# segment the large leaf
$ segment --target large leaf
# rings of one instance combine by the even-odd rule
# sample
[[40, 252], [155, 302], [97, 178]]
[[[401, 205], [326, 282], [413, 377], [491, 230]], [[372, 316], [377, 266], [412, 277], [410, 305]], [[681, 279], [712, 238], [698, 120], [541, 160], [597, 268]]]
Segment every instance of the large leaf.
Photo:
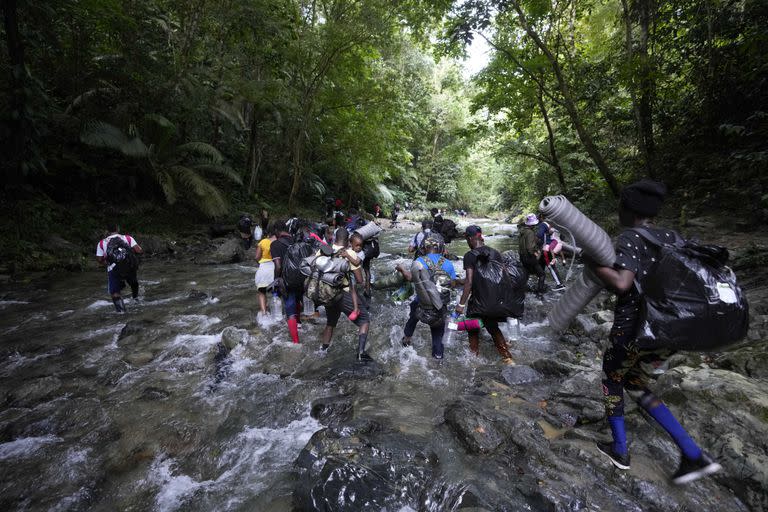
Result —
[[177, 198], [173, 178], [166, 171], [162, 170], [156, 174], [156, 179], [158, 183], [163, 191], [165, 197], [168, 204], [174, 204]]
[[219, 216], [228, 212], [229, 208], [227, 203], [218, 188], [208, 182], [194, 170], [188, 167], [176, 165], [168, 168], [169, 173], [171, 173], [178, 184], [193, 195], [192, 204], [202, 212], [211, 217]]
[[189, 166], [194, 170], [202, 172], [222, 175], [235, 183], [242, 185], [242, 178], [236, 171], [229, 167], [224, 165], [210, 164], [197, 164]]
[[112, 149], [119, 151], [127, 156], [137, 158], [147, 157], [150, 151], [140, 138], [136, 137], [129, 137], [120, 129], [108, 123], [97, 121], [90, 121], [85, 124], [81, 132], [80, 138], [82, 142], [91, 146]]
[[156, 153], [163, 154], [169, 149], [169, 146], [177, 130], [175, 125], [164, 116], [157, 114], [145, 114], [142, 128], [144, 139], [149, 143], [155, 146]]
[[181, 145], [176, 148], [176, 152], [183, 155], [189, 155], [204, 159], [213, 164], [221, 164], [223, 161], [223, 156], [216, 148], [209, 144], [202, 142], [190, 142]]

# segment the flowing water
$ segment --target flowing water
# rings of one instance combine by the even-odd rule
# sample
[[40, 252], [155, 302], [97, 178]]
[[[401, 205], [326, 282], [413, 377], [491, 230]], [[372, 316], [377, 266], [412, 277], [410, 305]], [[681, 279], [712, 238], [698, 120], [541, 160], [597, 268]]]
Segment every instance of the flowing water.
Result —
[[[324, 426], [310, 415], [313, 400], [345, 393], [352, 396], [354, 419], [372, 419], [439, 455], [447, 480], [459, 480], [468, 471], [456, 440], [437, 432], [446, 403], [463, 391], [478, 369], [499, 364], [500, 358], [484, 332], [479, 359], [468, 353], [465, 334], [460, 333], [440, 363], [430, 357], [429, 329], [420, 323], [410, 348], [399, 345], [409, 309], [389, 301], [388, 291], [374, 291], [368, 351], [376, 362], [368, 365], [354, 361], [357, 329], [342, 316], [329, 352], [318, 351], [322, 320], [302, 324], [300, 345], [291, 344], [284, 322], [262, 329], [255, 321], [257, 305], [253, 283], [254, 267], [248, 263], [216, 266], [147, 260], [140, 270], [142, 298], [137, 304], [127, 298], [128, 314], [115, 314], [106, 292], [104, 272], [58, 276], [42, 283], [4, 290], [0, 296], [0, 379], [4, 400], [0, 416], [0, 506], [4, 510], [291, 510], [295, 480], [294, 461], [313, 434]], [[512, 345], [514, 359], [525, 362], [554, 349], [544, 329], [545, 310], [541, 302], [529, 297], [522, 332], [525, 342]], [[382, 256], [372, 263], [376, 276], [392, 272], [413, 233], [398, 228], [382, 233]], [[225, 329], [243, 341], [222, 359], [220, 344]], [[501, 250], [516, 248], [516, 237], [487, 236], [487, 244]], [[406, 496], [391, 510], [410, 510], [418, 506]], [[467, 249], [461, 238], [448, 247], [461, 257]]]

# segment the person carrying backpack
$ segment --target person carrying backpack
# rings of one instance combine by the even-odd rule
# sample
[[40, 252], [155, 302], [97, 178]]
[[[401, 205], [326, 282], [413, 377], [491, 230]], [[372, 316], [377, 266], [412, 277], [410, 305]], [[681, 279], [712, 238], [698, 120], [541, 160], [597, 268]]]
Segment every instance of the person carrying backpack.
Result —
[[597, 449], [606, 456], [615, 467], [625, 470], [630, 467], [624, 421], [624, 390], [672, 437], [681, 452], [681, 463], [671, 480], [676, 484], [684, 484], [721, 470], [721, 466], [716, 462], [695, 443], [667, 407], [648, 387], [651, 369], [658, 367], [675, 352], [671, 347], [642, 348], [637, 336], [644, 296], [639, 290], [649, 285], [654, 273], [658, 271], [656, 264], [660, 255], [660, 248], [646, 240], [644, 233], [649, 232], [653, 238], [670, 243], [679, 237], [675, 232], [654, 225], [653, 221], [660, 209], [666, 194], [666, 187], [661, 183], [649, 180], [642, 180], [624, 188], [621, 193], [618, 213], [620, 224], [628, 228], [620, 234], [616, 242], [616, 260], [613, 267], [600, 266], [591, 261], [587, 262], [594, 273], [610, 290], [617, 294], [613, 325], [609, 336], [610, 344], [603, 357], [603, 374], [602, 385], [605, 398], [605, 408], [612, 435], [612, 443], [597, 443]]
[[100, 265], [106, 265], [108, 278], [108, 292], [112, 299], [116, 312], [125, 312], [126, 310], [121, 294], [122, 289], [126, 286], [126, 282], [131, 286], [133, 300], [138, 299], [139, 287], [137, 276], [139, 260], [137, 255], [143, 253], [142, 248], [132, 236], [119, 234], [119, 226], [113, 222], [107, 225], [108, 235], [97, 244], [96, 257]]
[[273, 232], [277, 239], [270, 244], [270, 251], [274, 265], [274, 275], [283, 298], [289, 333], [294, 344], [300, 343], [298, 332], [299, 315], [304, 293], [304, 283], [305, 277], [301, 272], [301, 261], [315, 252], [313, 244], [304, 241], [302, 234], [297, 241], [294, 236], [289, 233], [285, 221], [275, 221]]
[[537, 235], [538, 217], [532, 213], [525, 217], [524, 224], [519, 226], [519, 254], [520, 260], [528, 272], [537, 276], [537, 284], [534, 291], [540, 296], [546, 291], [545, 282], [545, 273], [541, 258], [542, 252], [542, 244]]
[[[503, 322], [511, 313], [504, 312], [502, 316], [495, 312], [490, 314], [480, 305], [486, 303], [487, 298], [483, 296], [490, 287], [480, 285], [488, 283], [483, 280], [483, 276], [478, 271], [478, 266], [490, 260], [501, 261], [501, 255], [495, 250], [484, 245], [481, 228], [476, 225], [469, 225], [465, 231], [465, 238], [470, 249], [464, 256], [463, 263], [465, 274], [464, 288], [455, 312], [461, 315], [466, 312], [466, 316], [481, 319], [486, 330], [491, 336], [495, 346], [502, 358], [504, 364], [515, 365], [514, 361], [510, 353], [505, 339], [499, 327], [499, 321]], [[475, 355], [479, 355], [479, 329], [467, 330], [470, 349]]]
[[423, 250], [423, 242], [425, 239], [432, 231], [433, 224], [431, 220], [423, 220], [421, 224], [422, 230], [415, 234], [408, 246], [408, 252], [414, 254], [414, 259], [424, 255]]
[[413, 262], [409, 271], [401, 266], [396, 267], [407, 280], [413, 282], [416, 290], [416, 296], [410, 305], [410, 314], [405, 326], [402, 344], [405, 348], [411, 345], [411, 339], [420, 320], [430, 327], [432, 342], [432, 357], [436, 359], [443, 359], [444, 353], [443, 338], [446, 324], [447, 308], [450, 301], [450, 289], [456, 286], [457, 278], [453, 263], [444, 257], [445, 244], [442, 237], [435, 233], [430, 233], [423, 242], [425, 255], [416, 258]]
[[367, 306], [359, 297], [355, 289], [355, 284], [347, 274], [352, 273], [354, 277], [354, 282], [363, 283], [363, 275], [360, 264], [360, 259], [352, 249], [348, 248], [349, 240], [349, 233], [344, 227], [336, 228], [334, 237], [335, 241], [332, 247], [334, 256], [346, 259], [349, 264], [349, 270], [343, 278], [342, 292], [337, 299], [325, 305], [326, 313], [326, 324], [322, 337], [322, 350], [328, 350], [334, 331], [342, 312], [358, 327], [358, 345], [356, 358], [360, 361], [370, 361], [371, 357], [365, 352], [369, 327], [369, 315]]

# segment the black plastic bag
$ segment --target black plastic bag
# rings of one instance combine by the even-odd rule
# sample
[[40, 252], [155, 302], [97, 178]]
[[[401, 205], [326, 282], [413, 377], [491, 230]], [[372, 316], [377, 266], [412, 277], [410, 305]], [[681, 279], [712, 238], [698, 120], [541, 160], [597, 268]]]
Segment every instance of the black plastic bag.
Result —
[[725, 264], [728, 258], [728, 249], [716, 246], [704, 246], [692, 241], [685, 241], [677, 235], [673, 244], [663, 243], [649, 231], [637, 227], [635, 231], [648, 242], [659, 249], [659, 259], [646, 277], [634, 282], [643, 297], [637, 335], [637, 346], [642, 349], [666, 349], [702, 352], [720, 350], [746, 337], [749, 325], [749, 307], [745, 296], [736, 281], [735, 275]]
[[517, 260], [510, 254], [503, 256], [497, 251], [491, 248], [484, 246], [472, 251], [477, 257], [472, 284], [472, 294], [468, 306], [467, 316], [477, 316], [491, 318], [522, 317], [524, 310], [525, 286], [527, 282], [527, 274]]

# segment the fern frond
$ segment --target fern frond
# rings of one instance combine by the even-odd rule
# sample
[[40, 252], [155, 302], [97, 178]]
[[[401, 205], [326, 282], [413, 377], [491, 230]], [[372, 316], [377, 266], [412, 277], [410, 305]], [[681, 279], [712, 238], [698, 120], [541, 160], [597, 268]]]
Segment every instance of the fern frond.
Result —
[[174, 181], [172, 177], [166, 171], [162, 170], [157, 172], [156, 176], [156, 180], [160, 186], [163, 192], [166, 199], [167, 203], [171, 205], [175, 203], [177, 198], [175, 188]]
[[234, 170], [228, 166], [213, 164], [199, 164], [190, 166], [193, 169], [197, 171], [222, 175], [235, 183], [242, 185], [242, 177]]
[[223, 156], [216, 148], [209, 144], [202, 142], [188, 142], [177, 147], [175, 152], [191, 155], [208, 160], [210, 163], [217, 164], [221, 164], [223, 161]]
[[116, 150], [121, 152], [125, 155], [131, 157], [139, 158], [148, 156], [149, 152], [147, 147], [140, 138], [136, 137], [129, 138], [123, 131], [111, 124], [100, 121], [90, 121], [85, 123], [80, 135], [81, 142], [91, 146], [106, 148]]
[[167, 169], [174, 177], [179, 184], [193, 195], [192, 202], [200, 211], [211, 217], [215, 217], [227, 213], [229, 209], [228, 205], [221, 192], [217, 187], [208, 182], [196, 172], [188, 167], [176, 165]]
[[155, 146], [157, 152], [163, 154], [167, 149], [177, 131], [176, 126], [164, 116], [157, 114], [145, 114], [142, 129], [145, 140]]

